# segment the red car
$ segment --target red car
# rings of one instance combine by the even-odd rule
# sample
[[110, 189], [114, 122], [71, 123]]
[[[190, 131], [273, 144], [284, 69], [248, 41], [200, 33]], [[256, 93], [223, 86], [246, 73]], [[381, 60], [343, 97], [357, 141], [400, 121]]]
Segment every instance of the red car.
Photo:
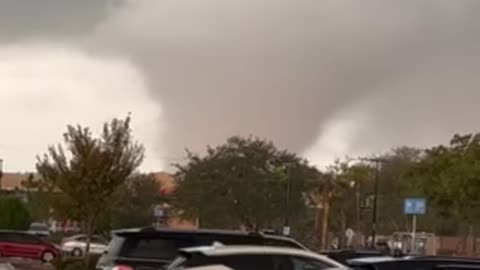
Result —
[[50, 262], [54, 260], [60, 253], [59, 249], [55, 246], [35, 236], [25, 232], [9, 231], [0, 231], [0, 257], [16, 257], [34, 259], [40, 260], [44, 262]]

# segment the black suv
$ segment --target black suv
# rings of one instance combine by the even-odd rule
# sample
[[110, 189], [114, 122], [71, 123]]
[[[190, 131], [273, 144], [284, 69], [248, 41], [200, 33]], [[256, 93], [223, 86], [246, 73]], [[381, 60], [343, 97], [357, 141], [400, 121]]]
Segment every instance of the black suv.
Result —
[[303, 245], [288, 237], [233, 231], [201, 230], [191, 230], [193, 231], [182, 230], [143, 228], [139, 229], [115, 231], [112, 235], [112, 239], [106, 252], [99, 260], [97, 266], [97, 270], [138, 270], [159, 269], [169, 262], [178, 255], [179, 249], [198, 246], [206, 246], [218, 243], [225, 245], [255, 245], [268, 246], [287, 247], [301, 249], [306, 249]]

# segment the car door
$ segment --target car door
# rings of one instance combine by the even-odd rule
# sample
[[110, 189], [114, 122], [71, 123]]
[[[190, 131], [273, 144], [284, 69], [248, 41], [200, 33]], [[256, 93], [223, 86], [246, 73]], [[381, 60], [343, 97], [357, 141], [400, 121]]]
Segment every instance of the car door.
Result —
[[15, 256], [26, 258], [39, 258], [41, 253], [42, 253], [44, 248], [40, 239], [32, 235], [19, 233], [15, 233], [11, 235], [14, 241], [12, 248]]
[[0, 235], [0, 251], [2, 256], [6, 257], [10, 257], [15, 256], [15, 249], [14, 244], [15, 246], [14, 238], [10, 232], [1, 232]]
[[102, 254], [106, 249], [106, 247], [105, 240], [101, 239], [100, 237], [94, 236], [93, 236], [91, 240], [90, 253], [97, 254]]

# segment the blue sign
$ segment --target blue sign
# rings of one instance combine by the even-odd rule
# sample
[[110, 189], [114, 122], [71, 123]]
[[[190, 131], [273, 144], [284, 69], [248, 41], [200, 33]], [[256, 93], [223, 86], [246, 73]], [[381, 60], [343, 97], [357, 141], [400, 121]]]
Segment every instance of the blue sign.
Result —
[[404, 202], [404, 214], [409, 215], [422, 215], [426, 214], [426, 200], [422, 198], [406, 198]]

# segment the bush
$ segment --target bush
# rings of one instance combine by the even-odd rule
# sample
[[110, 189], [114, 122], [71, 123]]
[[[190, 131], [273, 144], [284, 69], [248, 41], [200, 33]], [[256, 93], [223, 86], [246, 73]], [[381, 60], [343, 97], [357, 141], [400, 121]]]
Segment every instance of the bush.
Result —
[[31, 220], [30, 214], [26, 207], [20, 199], [13, 197], [5, 197], [0, 199], [0, 229], [13, 230], [28, 230]]

